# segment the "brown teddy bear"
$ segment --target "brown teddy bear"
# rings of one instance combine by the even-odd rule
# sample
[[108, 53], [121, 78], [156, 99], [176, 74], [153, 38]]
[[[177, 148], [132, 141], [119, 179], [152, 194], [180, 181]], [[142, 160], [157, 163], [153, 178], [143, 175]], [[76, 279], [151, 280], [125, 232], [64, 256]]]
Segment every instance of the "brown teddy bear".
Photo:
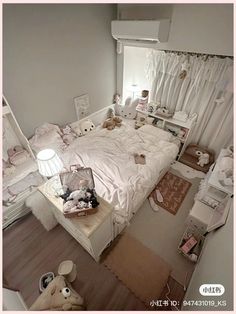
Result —
[[30, 308], [31, 311], [54, 310], [62, 310], [67, 311], [72, 310], [77, 311], [85, 309], [84, 302], [83, 298], [72, 288], [69, 282], [67, 282], [64, 276], [56, 276], [48, 285], [46, 289], [42, 293]]
[[107, 128], [109, 130], [113, 130], [116, 126], [119, 127], [121, 126], [122, 121], [123, 120], [116, 116], [113, 117], [108, 119], [104, 121], [103, 125], [102, 126], [103, 128]]

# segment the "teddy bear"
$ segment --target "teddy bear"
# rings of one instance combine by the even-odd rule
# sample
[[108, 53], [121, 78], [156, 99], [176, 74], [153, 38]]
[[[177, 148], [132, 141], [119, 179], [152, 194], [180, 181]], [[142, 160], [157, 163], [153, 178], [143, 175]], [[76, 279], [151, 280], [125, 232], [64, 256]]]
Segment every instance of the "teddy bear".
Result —
[[81, 122], [80, 125], [80, 129], [83, 135], [84, 135], [94, 130], [95, 128], [95, 126], [91, 120], [87, 119], [87, 120]]
[[200, 151], [196, 151], [196, 155], [198, 156], [198, 160], [197, 165], [201, 166], [199, 167], [204, 167], [205, 164], [206, 166], [209, 162], [209, 155], [208, 153], [204, 153]]
[[63, 310], [65, 311], [72, 310], [76, 311], [81, 310], [85, 310], [84, 301], [82, 297], [73, 289], [70, 283], [66, 280], [64, 276], [58, 275], [49, 283], [47, 287], [37, 299], [30, 308], [31, 311], [54, 310], [54, 311], [58, 310]]
[[107, 128], [109, 130], [113, 130], [116, 126], [119, 127], [120, 127], [122, 123], [122, 119], [118, 118], [120, 117], [115, 116], [113, 117], [108, 119], [104, 121], [102, 126], [103, 128]]

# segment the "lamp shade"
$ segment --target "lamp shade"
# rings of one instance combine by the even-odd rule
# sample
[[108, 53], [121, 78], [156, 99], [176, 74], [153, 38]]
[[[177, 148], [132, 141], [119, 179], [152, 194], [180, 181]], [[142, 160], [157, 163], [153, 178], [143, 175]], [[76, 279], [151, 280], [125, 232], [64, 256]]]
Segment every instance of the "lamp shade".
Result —
[[63, 168], [63, 164], [61, 160], [54, 150], [50, 149], [44, 149], [37, 154], [37, 160], [39, 173], [44, 176], [50, 177], [55, 175], [59, 173]]

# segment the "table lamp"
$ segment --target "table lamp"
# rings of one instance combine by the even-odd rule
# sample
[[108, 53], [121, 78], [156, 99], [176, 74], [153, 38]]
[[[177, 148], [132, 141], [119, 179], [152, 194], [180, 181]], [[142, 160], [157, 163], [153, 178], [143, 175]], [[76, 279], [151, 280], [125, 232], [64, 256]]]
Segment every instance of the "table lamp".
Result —
[[59, 174], [63, 168], [63, 164], [61, 160], [55, 151], [51, 149], [44, 149], [37, 154], [37, 159], [38, 169], [40, 174], [48, 179], [55, 177], [51, 180], [47, 181], [48, 187], [47, 185], [48, 194], [50, 191], [54, 194], [59, 195], [63, 194], [63, 190], [61, 184], [59, 176]]
[[55, 175], [60, 173], [60, 172], [63, 168], [63, 164], [61, 160], [55, 151], [51, 149], [44, 149], [37, 154], [37, 159], [38, 169], [40, 174], [49, 178]]

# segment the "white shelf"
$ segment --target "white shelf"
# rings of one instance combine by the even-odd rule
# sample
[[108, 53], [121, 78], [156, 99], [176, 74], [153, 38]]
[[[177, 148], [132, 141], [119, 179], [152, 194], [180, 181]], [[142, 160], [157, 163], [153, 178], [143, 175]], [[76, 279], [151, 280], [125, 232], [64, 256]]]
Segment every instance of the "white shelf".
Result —
[[162, 115], [155, 114], [145, 111], [138, 109], [136, 109], [137, 112], [141, 114], [155, 118], [156, 118], [162, 121], [162, 126], [156, 125], [156, 127], [158, 127], [164, 130], [169, 131], [165, 128], [168, 127], [168, 123], [170, 125], [176, 126], [176, 129], [179, 130], [183, 128], [187, 129], [185, 136], [186, 137], [181, 138], [177, 136], [175, 136], [181, 143], [178, 156], [177, 155], [177, 160], [180, 158], [189, 142], [191, 141], [191, 137], [190, 136], [196, 123], [197, 115], [192, 119], [188, 119], [186, 122], [172, 118], [163, 117]]
[[189, 129], [191, 128], [193, 121], [193, 120], [188, 119], [188, 120], [184, 122], [185, 121], [178, 120], [171, 117], [171, 118], [164, 117], [161, 115], [151, 113], [146, 111], [141, 111], [143, 110], [136, 109], [136, 111], [142, 114], [148, 115], [152, 117], [157, 118], [159, 119], [175, 125]]
[[16, 167], [15, 171], [11, 175], [3, 177], [3, 188], [5, 188], [14, 184], [18, 182], [24, 178], [29, 174], [32, 172], [37, 171], [38, 167], [37, 168], [37, 163], [31, 158], [30, 157], [27, 161], [20, 165]]

